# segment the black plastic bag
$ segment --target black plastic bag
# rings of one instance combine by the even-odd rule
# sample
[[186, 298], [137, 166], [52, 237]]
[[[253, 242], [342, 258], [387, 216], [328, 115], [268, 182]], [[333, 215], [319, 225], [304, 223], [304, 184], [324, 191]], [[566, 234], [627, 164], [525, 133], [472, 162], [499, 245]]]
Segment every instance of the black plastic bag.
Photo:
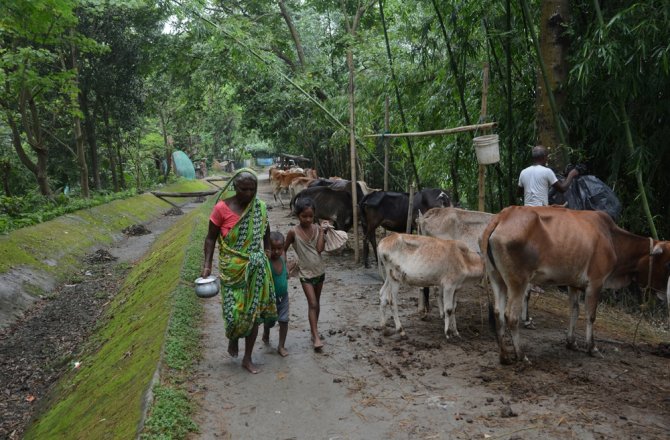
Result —
[[565, 193], [561, 193], [552, 187], [549, 194], [549, 204], [562, 204], [567, 202], [567, 208], [578, 210], [597, 210], [606, 212], [616, 223], [621, 213], [622, 206], [620, 201], [612, 189], [599, 179], [592, 175], [579, 175], [573, 181], [569, 188]]

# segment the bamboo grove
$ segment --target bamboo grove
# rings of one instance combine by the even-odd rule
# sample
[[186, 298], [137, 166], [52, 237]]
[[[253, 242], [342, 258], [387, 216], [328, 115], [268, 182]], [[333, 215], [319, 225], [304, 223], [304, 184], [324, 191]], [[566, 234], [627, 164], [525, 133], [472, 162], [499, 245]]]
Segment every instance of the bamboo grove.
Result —
[[[54, 200], [67, 188], [70, 196], [86, 198], [131, 188], [142, 189], [169, 179], [171, 151], [184, 150], [192, 159], [244, 159], [259, 152], [300, 154], [312, 158], [321, 176], [350, 176], [350, 141], [356, 142], [356, 173], [373, 187], [382, 187], [384, 141], [364, 135], [385, 132], [385, 101], [389, 101], [389, 132], [423, 131], [494, 121], [501, 140], [501, 163], [487, 168], [486, 209], [492, 212], [519, 201], [515, 195], [518, 172], [530, 162], [530, 147], [541, 142], [552, 150], [551, 166], [560, 173], [568, 163], [585, 163], [593, 173], [612, 187], [625, 205], [621, 225], [640, 234], [670, 235], [670, 185], [665, 171], [670, 163], [669, 134], [670, 50], [670, 0], [623, 1], [581, 0], [418, 0], [412, 3], [395, 0], [214, 0], [8, 0], [0, 5], [0, 170], [3, 185], [2, 212], [21, 211], [36, 200]], [[447, 136], [392, 139], [390, 189], [405, 190], [410, 182], [447, 188], [464, 207], [476, 208], [478, 171], [470, 132]], [[484, 65], [489, 71], [487, 113], [482, 115], [482, 85]]]

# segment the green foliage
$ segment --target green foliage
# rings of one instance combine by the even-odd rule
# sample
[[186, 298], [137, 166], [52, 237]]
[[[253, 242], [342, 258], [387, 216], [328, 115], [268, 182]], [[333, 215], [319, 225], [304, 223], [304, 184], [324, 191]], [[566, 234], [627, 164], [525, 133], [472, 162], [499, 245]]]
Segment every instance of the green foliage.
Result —
[[97, 194], [90, 198], [73, 198], [60, 194], [52, 198], [45, 197], [36, 193], [31, 193], [24, 196], [9, 197], [0, 195], [0, 234], [6, 234], [11, 231], [19, 228], [44, 222], [68, 213], [104, 204], [115, 200], [124, 199], [136, 195], [136, 191], [132, 189], [123, 192], [102, 194]]
[[152, 409], [152, 415], [147, 421], [144, 427], [144, 431], [139, 438], [143, 440], [176, 439], [185, 439], [190, 432], [197, 432], [197, 427], [192, 420], [188, 417], [192, 412], [193, 408], [185, 391], [159, 385], [153, 388], [154, 397], [156, 402]]

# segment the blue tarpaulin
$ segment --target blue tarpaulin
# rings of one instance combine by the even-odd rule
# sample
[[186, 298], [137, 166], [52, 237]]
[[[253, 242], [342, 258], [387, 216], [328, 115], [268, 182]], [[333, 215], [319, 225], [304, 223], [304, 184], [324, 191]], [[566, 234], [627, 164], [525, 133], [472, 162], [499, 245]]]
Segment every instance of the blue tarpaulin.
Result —
[[194, 166], [192, 162], [186, 154], [183, 151], [177, 150], [172, 153], [173, 168], [176, 175], [188, 179], [195, 179], [195, 170]]

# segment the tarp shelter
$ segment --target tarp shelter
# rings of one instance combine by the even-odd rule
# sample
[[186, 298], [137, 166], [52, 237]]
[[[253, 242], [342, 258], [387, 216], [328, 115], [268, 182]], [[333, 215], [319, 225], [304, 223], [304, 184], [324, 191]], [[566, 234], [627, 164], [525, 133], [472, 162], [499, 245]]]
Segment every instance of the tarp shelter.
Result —
[[176, 175], [188, 179], [195, 179], [195, 170], [194, 166], [192, 162], [186, 154], [183, 151], [177, 150], [172, 153], [173, 168]]

